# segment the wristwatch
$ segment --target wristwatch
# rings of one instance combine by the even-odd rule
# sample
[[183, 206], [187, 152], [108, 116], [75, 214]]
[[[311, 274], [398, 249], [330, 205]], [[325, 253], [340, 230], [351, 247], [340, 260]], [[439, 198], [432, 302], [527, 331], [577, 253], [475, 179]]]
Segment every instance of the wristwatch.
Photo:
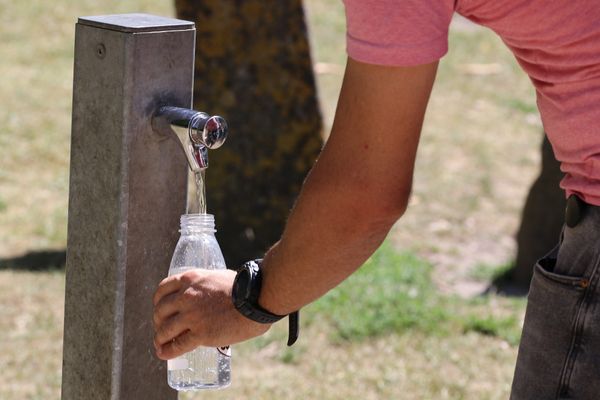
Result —
[[[258, 300], [260, 295], [262, 283], [262, 276], [260, 267], [262, 263], [262, 259], [257, 259], [244, 263], [238, 271], [233, 284], [232, 293], [232, 300], [235, 308], [244, 316], [256, 322], [268, 324], [276, 322], [285, 317], [287, 315], [278, 315], [270, 312], [259, 305]], [[297, 311], [289, 314], [289, 333], [287, 345], [290, 346], [294, 344], [298, 337], [299, 333], [299, 312]]]

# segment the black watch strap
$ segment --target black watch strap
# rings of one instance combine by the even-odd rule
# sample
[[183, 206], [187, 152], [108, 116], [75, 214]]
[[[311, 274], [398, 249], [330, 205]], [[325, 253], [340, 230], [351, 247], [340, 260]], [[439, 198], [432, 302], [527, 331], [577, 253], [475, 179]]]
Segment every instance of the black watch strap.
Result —
[[292, 346], [297, 340], [299, 336], [299, 311], [296, 311], [289, 314], [288, 317], [289, 326], [288, 339], [287, 346]]
[[[287, 316], [274, 314], [265, 309], [258, 304], [258, 300], [262, 284], [262, 277], [260, 267], [262, 263], [262, 258], [245, 263], [238, 271], [232, 293], [232, 298], [235, 308], [243, 315], [247, 318], [260, 323], [274, 323]], [[299, 336], [299, 311], [295, 311], [288, 315], [289, 330], [287, 346], [292, 346], [297, 340]], [[249, 291], [244, 295], [238, 295], [238, 278], [241, 271], [245, 274], [246, 279], [245, 284], [250, 285]]]
[[276, 322], [285, 317], [285, 315], [277, 315], [270, 312], [261, 307], [257, 304], [251, 304], [247, 302], [243, 304], [236, 307], [240, 313], [241, 313], [246, 317], [254, 321], [259, 323], [268, 324]]

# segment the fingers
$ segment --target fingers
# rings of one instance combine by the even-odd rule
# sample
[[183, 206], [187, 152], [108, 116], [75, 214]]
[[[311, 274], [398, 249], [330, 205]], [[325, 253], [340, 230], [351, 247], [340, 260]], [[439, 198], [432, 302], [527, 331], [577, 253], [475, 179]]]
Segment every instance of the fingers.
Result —
[[189, 271], [179, 274], [167, 277], [161, 281], [157, 290], [154, 295], [153, 300], [153, 304], [157, 305], [161, 299], [165, 296], [178, 291], [185, 287], [189, 286], [192, 283], [196, 276], [200, 274], [201, 272], [197, 270], [192, 270], [194, 271]]
[[188, 316], [187, 319], [185, 314], [176, 314], [163, 322], [157, 329], [154, 339], [154, 345], [157, 350], [161, 348], [164, 344], [170, 342], [175, 338], [185, 332], [189, 330], [189, 327], [187, 321], [189, 318]]
[[166, 278], [161, 281], [154, 295], [153, 300], [153, 304], [156, 306], [163, 297], [174, 292], [176, 292], [184, 285], [179, 275], [175, 275]]
[[178, 336], [174, 339], [157, 348], [157, 355], [160, 359], [165, 360], [171, 359], [177, 357], [186, 353], [192, 350], [197, 347], [193, 340], [193, 336], [191, 331], [187, 331]]
[[155, 328], [160, 327], [164, 320], [178, 313], [183, 311], [180, 306], [180, 302], [178, 300], [181, 292], [174, 292], [166, 295], [159, 300], [154, 309], [153, 320]]
[[192, 350], [200, 345], [212, 347], [235, 343], [263, 333], [268, 329], [261, 326], [257, 329], [256, 324], [242, 316], [233, 306], [231, 299], [231, 288], [235, 275], [235, 271], [214, 271], [192, 270], [187, 272], [167, 278], [161, 282], [153, 300], [155, 307], [153, 318], [156, 332], [154, 340], [157, 356], [164, 360], [171, 359]]

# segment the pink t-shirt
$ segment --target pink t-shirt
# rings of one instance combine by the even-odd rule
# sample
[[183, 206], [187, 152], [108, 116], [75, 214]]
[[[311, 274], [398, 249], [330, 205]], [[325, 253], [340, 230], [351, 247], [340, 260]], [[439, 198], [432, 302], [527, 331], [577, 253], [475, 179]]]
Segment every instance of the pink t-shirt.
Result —
[[575, 193], [591, 204], [600, 205], [600, 0], [345, 0], [347, 21], [347, 50], [350, 57], [359, 61], [375, 64], [405, 66], [432, 62], [442, 57], [448, 50], [448, 30], [452, 15], [455, 11], [467, 18], [496, 32], [512, 51], [522, 67], [530, 77], [536, 89], [537, 101], [543, 124], [565, 176], [561, 183], [568, 195]]

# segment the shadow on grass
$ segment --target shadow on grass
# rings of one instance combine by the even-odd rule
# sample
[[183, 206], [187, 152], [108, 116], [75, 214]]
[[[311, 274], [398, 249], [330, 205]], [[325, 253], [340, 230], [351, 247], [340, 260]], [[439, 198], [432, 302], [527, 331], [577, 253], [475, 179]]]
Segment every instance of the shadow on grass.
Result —
[[505, 270], [501, 273], [493, 277], [493, 278], [490, 284], [483, 294], [484, 295], [492, 293], [509, 297], [523, 297], [527, 296], [529, 288], [529, 284], [525, 285], [515, 282], [513, 278], [515, 266], [513, 265], [512, 267]]
[[66, 261], [66, 250], [41, 250], [37, 251], [31, 251], [19, 256], [8, 258], [0, 258], [0, 270], [5, 270], [9, 269], [13, 270], [34, 271], [43, 271], [64, 269]]

